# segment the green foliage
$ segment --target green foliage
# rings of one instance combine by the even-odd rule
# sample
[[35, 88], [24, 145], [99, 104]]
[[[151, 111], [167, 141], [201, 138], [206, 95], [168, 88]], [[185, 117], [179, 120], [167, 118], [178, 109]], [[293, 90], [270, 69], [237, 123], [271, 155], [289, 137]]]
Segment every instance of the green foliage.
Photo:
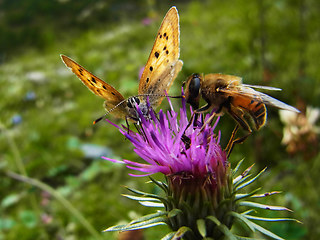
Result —
[[[145, 208], [136, 206], [134, 202], [120, 196], [121, 191], [120, 184], [142, 188], [144, 179], [133, 179], [127, 176], [128, 169], [101, 161], [98, 156], [86, 156], [83, 145], [93, 144], [108, 153], [108, 157], [132, 159], [138, 159], [120, 133], [103, 122], [92, 127], [92, 121], [103, 114], [102, 100], [91, 94], [65, 67], [59, 58], [60, 52], [68, 55], [95, 74], [110, 83], [126, 96], [136, 94], [139, 68], [145, 64], [161, 19], [172, 4], [160, 3], [153, 1], [75, 1], [8, 1], [1, 1], [0, 42], [0, 98], [0, 175], [1, 179], [0, 194], [0, 239], [49, 239], [58, 238], [95, 239], [56, 199], [38, 188], [26, 183], [15, 180], [7, 175], [8, 171], [16, 172], [47, 184], [64, 196], [98, 232], [106, 227], [131, 218], [128, 212], [132, 211], [147, 214]], [[177, 4], [181, 20], [181, 58], [184, 62], [183, 69], [170, 92], [178, 94], [183, 80], [193, 72], [218, 72], [242, 76], [245, 83], [266, 85], [283, 88], [282, 93], [267, 93], [304, 111], [307, 105], [319, 107], [320, 90], [319, 71], [317, 60], [320, 55], [319, 1], [313, 0], [289, 1], [230, 1], [193, 1]], [[320, 238], [319, 197], [320, 188], [318, 183], [320, 168], [319, 142], [315, 146], [316, 154], [306, 159], [303, 152], [298, 152], [293, 156], [288, 155], [281, 143], [283, 125], [279, 121], [277, 110], [269, 108], [267, 126], [249, 138], [243, 145], [235, 147], [230, 163], [245, 156], [248, 165], [255, 163], [261, 168], [266, 166], [271, 169], [258, 180], [265, 191], [275, 189], [284, 192], [277, 198], [271, 198], [271, 204], [285, 206], [295, 211], [294, 217], [302, 221], [303, 225], [286, 223], [261, 225], [273, 232], [288, 239], [316, 239]], [[227, 139], [235, 123], [226, 115], [223, 119], [222, 140]], [[147, 239], [159, 239], [161, 235], [152, 230], [146, 232]], [[141, 24], [141, 19], [147, 17], [153, 20], [150, 26]], [[111, 235], [103, 233], [101, 238], [110, 239]], [[149, 186], [148, 192], [157, 191]], [[137, 12], [131, 9], [144, 9]]]

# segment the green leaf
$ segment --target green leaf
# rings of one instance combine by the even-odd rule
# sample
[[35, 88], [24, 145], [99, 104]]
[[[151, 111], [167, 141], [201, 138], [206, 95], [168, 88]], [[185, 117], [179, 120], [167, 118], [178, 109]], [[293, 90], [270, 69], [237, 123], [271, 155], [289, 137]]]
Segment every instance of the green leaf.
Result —
[[36, 226], [38, 221], [37, 217], [35, 212], [29, 210], [25, 210], [20, 213], [19, 212], [19, 217], [20, 219], [27, 227], [32, 228]]
[[161, 202], [160, 200], [155, 198], [149, 197], [142, 197], [125, 194], [122, 194], [122, 196], [126, 197], [133, 200], [140, 201], [150, 201]]
[[237, 240], [236, 238], [228, 228], [223, 224], [222, 224], [218, 226], [218, 228], [226, 237], [226, 239], [231, 240]]
[[253, 195], [252, 198], [258, 198], [267, 197], [275, 194], [279, 194], [283, 192], [279, 191], [273, 191], [271, 192], [265, 192], [267, 193]]
[[143, 206], [149, 207], [164, 208], [164, 204], [163, 203], [159, 203], [148, 201], [139, 201], [139, 203]]
[[6, 208], [14, 204], [19, 201], [20, 197], [20, 195], [16, 194], [12, 194], [5, 196], [1, 202], [1, 207]]
[[235, 184], [240, 180], [247, 176], [254, 164], [252, 165], [245, 170], [242, 174], [237, 177], [233, 179], [233, 183]]
[[267, 218], [255, 216], [249, 215], [245, 215], [245, 218], [253, 220], [264, 221], [274, 222], [279, 221], [294, 221], [296, 222], [301, 223], [301, 222], [295, 219], [291, 218]]
[[150, 220], [154, 218], [160, 217], [168, 214], [167, 213], [166, 211], [158, 211], [155, 213], [146, 215], [141, 217], [137, 219], [132, 220], [129, 224], [133, 224], [141, 222]]
[[167, 200], [166, 199], [159, 196], [155, 194], [151, 194], [144, 192], [131, 188], [125, 186], [128, 190], [138, 195], [143, 195], [141, 196], [152, 198], [157, 199], [164, 203], [164, 204], [168, 204]]
[[166, 193], [168, 192], [168, 186], [164, 183], [160, 181], [155, 180], [155, 179], [150, 176], [149, 175], [150, 180], [154, 183], [159, 187]]
[[263, 170], [259, 172], [256, 176], [240, 185], [237, 187], [236, 188], [237, 191], [247, 186], [253, 182], [264, 172], [265, 172], [266, 168], [263, 169]]
[[236, 166], [232, 171], [232, 175], [235, 176], [235, 175], [239, 169], [244, 160], [244, 158], [242, 159], [238, 162]]
[[108, 229], [103, 230], [103, 232], [110, 231], [125, 231], [141, 229], [147, 228], [160, 225], [164, 225], [167, 223], [163, 222], [167, 219], [162, 217], [157, 217], [145, 221], [141, 221], [137, 222], [136, 220], [126, 225], [118, 225], [107, 228]]
[[197, 223], [197, 228], [202, 237], [205, 237], [206, 235], [206, 227], [205, 220], [203, 219], [199, 219], [195, 222]]
[[[236, 239], [241, 240], [259, 240], [261, 239], [247, 237], [243, 237], [241, 236], [235, 235]], [[260, 240], [265, 240], [263, 239], [262, 239]]]
[[291, 212], [293, 211], [289, 209], [281, 206], [276, 206], [268, 205], [252, 202], [247, 201], [243, 201], [238, 204], [241, 206], [253, 207], [267, 210], [285, 211], [291, 211]]
[[175, 234], [177, 232], [171, 232], [169, 233], [162, 238], [160, 239], [163, 240], [171, 240]]
[[223, 224], [221, 224], [221, 222], [215, 217], [211, 215], [212, 216], [205, 217], [210, 220], [216, 224], [218, 229], [228, 238], [226, 239], [235, 240], [236, 240], [236, 238], [227, 227]]
[[261, 190], [261, 188], [257, 188], [259, 189], [256, 189], [250, 193], [244, 194], [236, 194], [235, 198], [235, 202], [236, 201], [243, 199], [248, 198], [252, 196], [257, 192]]
[[181, 227], [180, 227], [173, 237], [172, 240], [180, 240], [185, 234], [186, 233], [189, 231], [193, 231], [188, 227], [185, 226]]
[[238, 219], [243, 223], [253, 232], [255, 231], [254, 227], [255, 226], [251, 225], [251, 221], [250, 221], [244, 216], [243, 215], [236, 212], [230, 212], [229, 214], [236, 218], [237, 219]]
[[251, 223], [257, 231], [261, 232], [261, 233], [274, 239], [283, 240], [284, 240], [284, 239], [275, 234], [268, 230], [264, 228], [259, 225], [252, 222]]
[[221, 223], [216, 217], [211, 215], [212, 216], [205, 217], [208, 219], [213, 222], [217, 225], [220, 225]]
[[249, 175], [245, 176], [238, 176], [240, 177], [233, 180], [234, 189], [238, 190], [237, 189], [238, 186], [252, 176], [251, 175], [250, 173]]
[[177, 208], [173, 209], [168, 213], [168, 217], [171, 218], [176, 216], [181, 213], [183, 212], [179, 209], [175, 209]]

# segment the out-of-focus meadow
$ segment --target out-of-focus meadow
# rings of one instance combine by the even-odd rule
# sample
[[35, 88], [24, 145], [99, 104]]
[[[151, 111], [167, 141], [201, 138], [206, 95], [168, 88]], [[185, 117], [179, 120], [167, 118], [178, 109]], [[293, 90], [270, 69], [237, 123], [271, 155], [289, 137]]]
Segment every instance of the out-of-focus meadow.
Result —
[[[61, 53], [69, 56], [93, 73], [111, 84], [127, 97], [137, 93], [139, 71], [147, 61], [157, 30], [164, 15], [172, 5], [176, 5], [180, 14], [182, 71], [174, 83], [170, 93], [179, 94], [182, 82], [193, 72], [207, 73], [216, 72], [241, 76], [247, 84], [265, 85], [282, 88], [283, 92], [267, 92], [272, 96], [300, 109], [302, 114], [299, 118], [284, 116], [285, 121], [292, 120], [289, 124], [281, 122], [278, 109], [268, 107], [268, 123], [261, 131], [253, 133], [244, 144], [236, 146], [230, 159], [232, 165], [244, 157], [246, 168], [255, 162], [254, 170], [258, 171], [267, 166], [269, 170], [259, 179], [264, 191], [284, 191], [281, 195], [268, 197], [268, 204], [282, 205], [292, 209], [294, 213], [278, 213], [278, 217], [294, 217], [304, 224], [291, 222], [269, 223], [266, 227], [286, 239], [320, 239], [320, 186], [319, 123], [318, 119], [320, 92], [320, 70], [318, 61], [320, 57], [320, 4], [319, 0], [237, 1], [156, 1], [150, 0], [128, 1], [91, 1], [87, 0], [75, 1], [62, 0], [50, 1], [21, 0], [17, 1], [3, 0], [0, 4], [0, 153], [0, 239], [114, 239], [117, 234], [100, 232], [105, 228], [123, 221], [128, 221], [138, 215], [146, 214], [149, 210], [122, 196], [126, 191], [121, 185], [126, 185], [146, 191], [148, 178], [135, 178], [128, 176], [129, 170], [122, 166], [103, 161], [100, 156], [138, 160], [130, 144], [115, 128], [103, 121], [93, 126], [92, 121], [104, 114], [103, 100], [93, 95], [64, 65], [59, 57]], [[235, 122], [228, 116], [224, 116], [218, 126], [222, 133], [222, 146], [226, 145]], [[163, 226], [145, 231], [146, 239], [159, 239], [167, 229]], [[172, 99], [177, 108], [181, 101]], [[122, 122], [109, 116], [116, 123]], [[169, 107], [164, 103], [161, 108]]]

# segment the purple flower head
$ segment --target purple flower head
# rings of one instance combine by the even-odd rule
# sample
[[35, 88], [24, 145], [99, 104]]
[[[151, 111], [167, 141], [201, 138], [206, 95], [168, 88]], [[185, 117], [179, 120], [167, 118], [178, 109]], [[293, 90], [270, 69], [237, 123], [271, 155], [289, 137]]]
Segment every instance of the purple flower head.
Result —
[[203, 127], [203, 123], [209, 118], [210, 114], [206, 115], [203, 122], [201, 114], [196, 120], [190, 120], [194, 124], [190, 124], [187, 114], [185, 101], [183, 97], [182, 104], [180, 111], [180, 118], [174, 110], [169, 99], [168, 100], [172, 109], [165, 114], [161, 109], [157, 116], [151, 108], [149, 112], [150, 118], [145, 118], [138, 108], [138, 113], [141, 120], [141, 126], [138, 132], [134, 132], [123, 127], [122, 128], [112, 123], [108, 119], [107, 121], [118, 128], [125, 137], [131, 141], [135, 148], [134, 150], [146, 163], [140, 163], [128, 160], [124, 160], [120, 161], [104, 157], [103, 158], [110, 161], [126, 164], [128, 168], [142, 172], [147, 174], [141, 175], [130, 175], [135, 176], [145, 176], [160, 172], [168, 176], [184, 174], [191, 175], [195, 177], [206, 176], [209, 174], [215, 174], [218, 168], [225, 167], [227, 162], [226, 154], [221, 148], [219, 144], [220, 138], [220, 131], [217, 135], [213, 132], [218, 122], [219, 118], [213, 126], [207, 125]]

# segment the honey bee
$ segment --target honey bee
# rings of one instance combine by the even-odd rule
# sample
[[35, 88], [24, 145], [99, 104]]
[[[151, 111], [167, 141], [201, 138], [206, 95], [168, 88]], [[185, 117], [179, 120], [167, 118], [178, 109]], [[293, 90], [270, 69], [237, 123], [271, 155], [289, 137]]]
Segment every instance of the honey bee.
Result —
[[[252, 85], [243, 84], [241, 77], [231, 75], [219, 74], [208, 74], [204, 76], [201, 74], [192, 74], [184, 83], [184, 88], [186, 101], [195, 109], [195, 112], [199, 113], [212, 110], [216, 114], [228, 112], [235, 121], [246, 131], [250, 133], [253, 132], [248, 121], [248, 117], [253, 120], [255, 130], [259, 130], [266, 123], [267, 113], [266, 105], [270, 105], [279, 108], [299, 113], [299, 110], [289, 105], [258, 91], [257, 91], [252, 88], [281, 91], [281, 89], [272, 87]], [[199, 103], [201, 97], [205, 100], [207, 104], [199, 108]]]

